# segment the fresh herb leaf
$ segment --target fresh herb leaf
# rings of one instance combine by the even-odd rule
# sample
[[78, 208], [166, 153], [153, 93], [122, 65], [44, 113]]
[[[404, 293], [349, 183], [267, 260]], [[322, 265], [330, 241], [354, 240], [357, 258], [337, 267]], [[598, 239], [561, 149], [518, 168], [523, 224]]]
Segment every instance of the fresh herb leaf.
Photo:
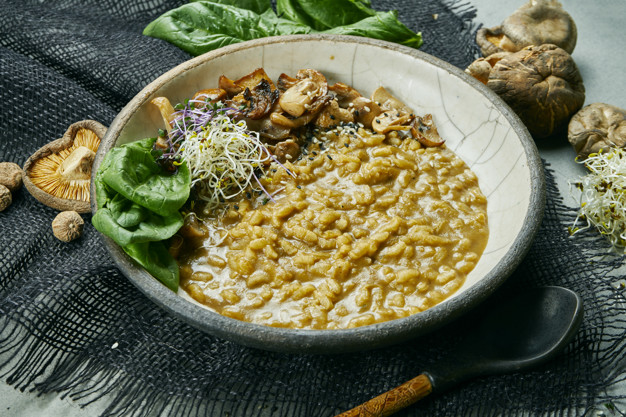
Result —
[[187, 200], [190, 188], [190, 175], [186, 164], [182, 164], [175, 174], [166, 173], [155, 161], [151, 151], [155, 139], [151, 138], [120, 146], [109, 151], [100, 166], [95, 178], [96, 193], [98, 209], [92, 218], [92, 223], [97, 230], [109, 237], [119, 245], [133, 258], [164, 284], [176, 291], [178, 284], [178, 267], [162, 242], [174, 235], [184, 223], [182, 214], [178, 211]]
[[318, 31], [322, 31], [333, 28], [352, 24], [369, 17], [373, 16], [377, 13], [369, 7], [371, 2], [358, 0], [277, 0], [277, 12], [279, 16], [307, 25]]
[[413, 32], [398, 20], [396, 12], [376, 12], [369, 8], [369, 2], [361, 0], [323, 0], [319, 1], [307, 0], [288, 0], [280, 1], [280, 17], [270, 8], [257, 14], [265, 5], [261, 0], [258, 6], [251, 5], [252, 0], [242, 3], [252, 9], [236, 7], [230, 4], [236, 1], [221, 0], [226, 4], [207, 1], [198, 1], [180, 6], [165, 13], [149, 24], [143, 31], [145, 35], [168, 41], [194, 56], [235, 43], [271, 36], [316, 33], [329, 33], [369, 37], [389, 41], [416, 48], [420, 47], [422, 43], [421, 34]]
[[147, 242], [145, 243], [138, 243], [129, 245], [122, 248], [129, 256], [135, 260], [149, 273], [160, 281], [175, 293], [178, 289], [179, 285], [179, 267], [176, 261], [171, 255], [163, 242]]
[[388, 12], [380, 12], [373, 16], [350, 25], [338, 27], [325, 31], [327, 33], [368, 37], [396, 43], [415, 48], [419, 48], [423, 44], [421, 33], [415, 33], [405, 26], [398, 20], [396, 11], [390, 11]]
[[143, 149], [138, 145], [122, 146], [111, 149], [107, 155], [107, 169], [102, 171], [102, 182], [131, 201], [160, 215], [165, 216], [176, 213], [189, 197], [190, 174], [186, 164], [181, 165], [175, 175], [165, 172], [155, 160], [150, 151]]
[[192, 2], [167, 12], [152, 22], [144, 29], [143, 34], [167, 41], [193, 55], [198, 55], [231, 44], [264, 37], [285, 34], [296, 34], [311, 33], [311, 28], [287, 20], [278, 18], [270, 8], [262, 14], [258, 14], [250, 10], [238, 8], [233, 6], [204, 1]]
[[[229, 5], [234, 6], [252, 11], [258, 14], [261, 14], [266, 11], [271, 9], [271, 0], [212, 0], [213, 4], [214, 3]], [[189, 0], [192, 2], [203, 1], [201, 0]]]

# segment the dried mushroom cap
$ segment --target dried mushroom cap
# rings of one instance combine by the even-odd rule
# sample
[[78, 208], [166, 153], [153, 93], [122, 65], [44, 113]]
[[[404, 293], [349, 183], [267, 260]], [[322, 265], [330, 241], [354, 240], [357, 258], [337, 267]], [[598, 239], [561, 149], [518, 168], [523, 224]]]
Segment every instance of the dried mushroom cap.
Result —
[[91, 120], [86, 120], [74, 124], [69, 127], [64, 136], [42, 147], [25, 162], [24, 169], [24, 184], [31, 194], [40, 202], [50, 207], [60, 210], [73, 210], [80, 213], [90, 212], [90, 194], [91, 170], [94, 158], [101, 139], [106, 132], [106, 128], [99, 123]]
[[82, 217], [75, 211], [63, 211], [56, 216], [52, 223], [53, 235], [60, 240], [65, 242], [69, 242], [78, 238], [82, 235], [84, 224]]
[[18, 164], [11, 162], [0, 162], [0, 185], [2, 185], [9, 189], [12, 193], [18, 189], [22, 186], [22, 168]]
[[495, 64], [490, 74], [487, 86], [499, 95], [513, 110], [522, 120], [532, 135], [536, 138], [548, 137], [566, 125], [572, 115], [582, 107], [585, 99], [585, 91], [582, 78], [574, 61], [566, 51], [554, 45], [530, 46], [518, 52], [508, 55]]
[[516, 52], [527, 46], [533, 45], [554, 44], [571, 54], [575, 47], [577, 39], [577, 29], [574, 21], [557, 0], [530, 0], [527, 4], [523, 5], [503, 21], [501, 25], [493, 28], [480, 28], [477, 33], [477, 41], [484, 56], [488, 56], [494, 53], [503, 51]]
[[12, 195], [10, 190], [5, 186], [1, 184], [0, 185], [0, 212], [4, 211], [5, 209], [11, 205], [12, 201]]
[[607, 151], [613, 148], [626, 148], [626, 110], [608, 104], [600, 103], [593, 103], [584, 107], [573, 116], [568, 125], [568, 139], [581, 159], [585, 159], [592, 153], [596, 153], [601, 151]]
[[493, 54], [486, 57], [482, 57], [477, 59], [466, 68], [465, 72], [472, 76], [483, 83], [483, 84], [487, 84], [490, 74], [495, 64], [505, 57], [511, 54], [511, 52], [499, 52]]

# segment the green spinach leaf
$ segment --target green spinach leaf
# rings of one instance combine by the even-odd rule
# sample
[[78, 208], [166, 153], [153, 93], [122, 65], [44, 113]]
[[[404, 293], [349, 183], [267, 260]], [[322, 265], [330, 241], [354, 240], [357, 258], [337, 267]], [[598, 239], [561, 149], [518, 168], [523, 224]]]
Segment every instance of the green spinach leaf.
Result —
[[270, 7], [260, 14], [255, 12], [261, 10], [264, 6], [254, 7], [249, 4], [251, 0], [241, 3], [252, 8], [248, 9], [233, 6], [236, 0], [222, 0], [224, 4], [208, 1], [196, 1], [168, 11], [149, 24], [143, 31], [145, 35], [165, 40], [196, 56], [221, 47], [240, 42], [270, 36], [317, 33], [330, 33], [369, 37], [397, 43], [417, 48], [422, 44], [421, 34], [412, 31], [399, 21], [395, 12], [376, 12], [369, 8], [369, 2], [364, 0], [281, 0], [279, 11], [283, 14], [279, 17]]
[[176, 174], [166, 173], [155, 160], [150, 151], [144, 149], [139, 145], [122, 146], [111, 149], [106, 156], [110, 159], [101, 175], [104, 182], [111, 188], [133, 202], [158, 214], [165, 216], [176, 213], [189, 197], [190, 189], [190, 174], [186, 164], [181, 165]]
[[[151, 152], [155, 138], [130, 143], [110, 150], [101, 163], [95, 179], [96, 194], [98, 209], [92, 218], [92, 223], [96, 229], [116, 242], [127, 253], [153, 275], [176, 292], [178, 285], [178, 266], [167, 250], [163, 242], [175, 234], [183, 224], [183, 217], [179, 210], [187, 199], [190, 191], [190, 175], [186, 164], [182, 164], [176, 174], [166, 173], [156, 162]], [[132, 191], [133, 186], [138, 190]]]
[[131, 244], [122, 248], [126, 253], [145, 269], [149, 273], [156, 278], [173, 291], [176, 292], [179, 286], [179, 267], [176, 261], [171, 255], [163, 242], [147, 242]]
[[374, 10], [370, 8], [370, 2], [358, 0], [277, 0], [277, 12], [279, 16], [307, 25], [318, 31], [322, 31], [340, 26], [349, 25], [376, 14]]
[[197, 55], [232, 44], [248, 40], [288, 33], [292, 34], [312, 32], [310, 28], [287, 20], [277, 18], [271, 9], [261, 14], [249, 10], [207, 1], [192, 2], [167, 12], [152, 22], [144, 29], [143, 34], [167, 41], [193, 55]]
[[[212, 0], [213, 3], [216, 3], [234, 6], [244, 9], [250, 10], [258, 14], [261, 14], [266, 11], [271, 9], [271, 0]], [[204, 0], [189, 0], [192, 2], [202, 1]]]
[[[124, 205], [118, 204], [110, 206], [106, 204], [101, 208], [96, 211], [92, 218], [92, 223], [96, 229], [116, 242], [119, 246], [125, 246], [134, 243], [141, 243], [151, 241], [158, 241], [168, 239], [178, 231], [183, 224], [183, 217], [180, 213], [176, 212], [167, 216], [162, 216], [126, 200], [127, 204]], [[127, 221], [128, 217], [132, 217], [134, 221]], [[135, 223], [140, 217], [142, 220]]]
[[405, 26], [398, 20], [396, 11], [390, 11], [388, 12], [380, 12], [373, 16], [350, 25], [339, 27], [325, 31], [326, 33], [361, 36], [384, 40], [415, 48], [419, 48], [423, 44], [421, 33], [415, 33]]

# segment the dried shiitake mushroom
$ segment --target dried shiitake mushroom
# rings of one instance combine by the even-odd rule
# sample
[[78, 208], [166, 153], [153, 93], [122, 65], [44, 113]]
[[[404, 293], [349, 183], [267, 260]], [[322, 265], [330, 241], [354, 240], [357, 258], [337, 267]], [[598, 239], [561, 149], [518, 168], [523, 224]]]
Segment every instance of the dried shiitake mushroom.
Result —
[[582, 78], [572, 57], [564, 50], [554, 45], [541, 45], [528, 47], [504, 57], [495, 64], [489, 75], [487, 86], [499, 95], [521, 119], [535, 139], [548, 137], [567, 125], [571, 116], [581, 108], [585, 99], [585, 90]]
[[10, 162], [0, 162], [0, 185], [2, 185], [9, 189], [12, 193], [18, 189], [22, 186], [22, 168], [18, 164]]
[[1, 184], [0, 185], [0, 212], [5, 210], [5, 209], [11, 205], [12, 201], [12, 195], [10, 190], [5, 186]]
[[568, 126], [568, 140], [574, 148], [580, 159], [585, 159], [592, 153], [603, 151], [607, 151], [614, 148], [626, 148], [626, 110], [604, 103], [593, 103], [586, 106], [576, 113], [571, 119]]
[[34, 153], [26, 162], [24, 166], [24, 184], [29, 191], [37, 200], [50, 207], [60, 210], [73, 210], [80, 213], [90, 212], [90, 185], [92, 164], [100, 142], [106, 131], [104, 126], [94, 120], [85, 120], [71, 125], [62, 138], [56, 140], [44, 146]]
[[511, 54], [511, 52], [500, 52], [492, 54], [486, 57], [482, 57], [477, 59], [471, 64], [466, 68], [465, 72], [469, 74], [480, 81], [484, 84], [487, 84], [491, 72], [496, 63], [505, 57]]
[[554, 44], [571, 54], [575, 47], [577, 39], [577, 29], [574, 21], [557, 0], [531, 0], [526, 4], [522, 6], [503, 21], [501, 25], [493, 28], [482, 28], [478, 30], [476, 40], [481, 49], [482, 53], [485, 57], [498, 52], [516, 52], [527, 46], [533, 45]]
[[69, 242], [78, 238], [82, 235], [84, 224], [82, 217], [75, 211], [63, 211], [56, 216], [52, 223], [53, 235], [60, 240], [65, 242]]

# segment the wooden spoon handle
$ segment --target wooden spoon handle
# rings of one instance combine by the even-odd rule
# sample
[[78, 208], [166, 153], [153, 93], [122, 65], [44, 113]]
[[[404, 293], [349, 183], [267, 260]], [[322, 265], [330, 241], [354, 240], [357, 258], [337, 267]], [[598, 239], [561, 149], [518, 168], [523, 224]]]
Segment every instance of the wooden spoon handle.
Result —
[[430, 379], [424, 373], [396, 387], [352, 409], [338, 415], [335, 417], [386, 417], [412, 404], [426, 396], [432, 392], [432, 387]]

